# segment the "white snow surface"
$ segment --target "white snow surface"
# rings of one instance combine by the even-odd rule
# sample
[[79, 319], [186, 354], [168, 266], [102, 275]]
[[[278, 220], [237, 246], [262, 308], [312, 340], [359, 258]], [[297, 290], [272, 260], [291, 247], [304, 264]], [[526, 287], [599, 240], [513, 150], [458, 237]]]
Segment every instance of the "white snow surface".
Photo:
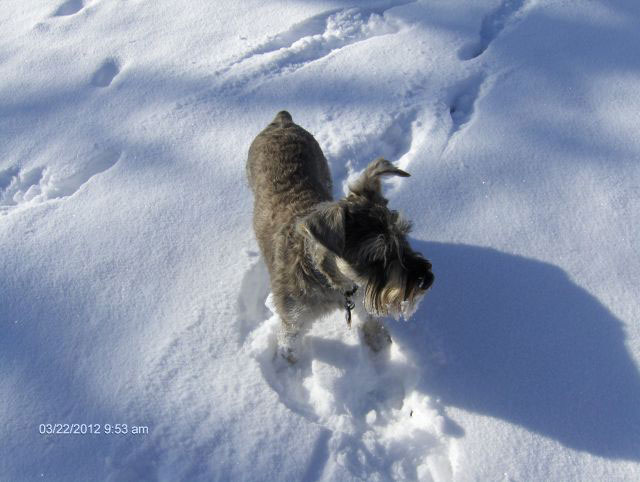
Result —
[[[3, 0], [0, 15], [0, 480], [244, 480], [604, 481], [640, 479], [640, 51], [640, 4], [633, 0], [208, 1], [204, 0]], [[436, 282], [410, 321], [386, 321], [394, 342], [388, 350], [374, 356], [339, 312], [315, 322], [294, 367], [274, 361], [278, 320], [268, 308], [269, 280], [251, 228], [252, 202], [244, 168], [248, 147], [255, 135], [282, 109], [316, 136], [330, 163], [337, 197], [343, 195], [345, 183], [375, 157], [385, 156], [413, 175], [384, 184], [391, 205], [415, 223], [410, 243], [433, 262]], [[45, 424], [91, 424], [102, 428], [99, 434], [40, 434]], [[106, 424], [127, 424], [127, 434], [106, 433]]]

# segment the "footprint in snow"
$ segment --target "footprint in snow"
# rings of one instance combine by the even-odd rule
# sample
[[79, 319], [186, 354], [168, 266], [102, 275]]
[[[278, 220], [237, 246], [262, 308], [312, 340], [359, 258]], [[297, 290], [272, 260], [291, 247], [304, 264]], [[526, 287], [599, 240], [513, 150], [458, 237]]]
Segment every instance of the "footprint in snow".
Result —
[[84, 0], [68, 0], [61, 4], [55, 11], [52, 16], [68, 16], [73, 15], [77, 13], [84, 8]]
[[484, 89], [486, 89], [484, 74], [480, 74], [471, 77], [463, 81], [451, 90], [449, 102], [449, 112], [451, 119], [451, 129], [450, 136], [463, 128], [472, 119], [477, 101], [484, 93]]
[[120, 62], [116, 59], [110, 58], [105, 60], [95, 72], [92, 76], [91, 80], [91, 84], [96, 87], [108, 87], [112, 82], [115, 77], [119, 74], [120, 70]]
[[456, 141], [458, 137], [474, 119], [474, 114], [480, 99], [488, 92], [495, 81], [495, 77], [488, 77], [483, 73], [479, 73], [461, 81], [450, 89], [445, 99], [445, 106], [448, 110], [448, 132], [446, 135], [446, 140], [442, 148], [442, 153], [447, 152]]
[[482, 21], [479, 33], [479, 39], [464, 46], [458, 51], [458, 57], [462, 60], [470, 60], [478, 57], [484, 53], [492, 42], [500, 35], [503, 30], [517, 22], [525, 4], [526, 0], [504, 0], [497, 8], [485, 16]]
[[0, 214], [7, 214], [16, 207], [34, 205], [49, 200], [71, 196], [92, 178], [112, 167], [120, 158], [120, 151], [113, 149], [103, 149], [94, 147], [92, 151], [85, 153], [83, 161], [58, 169], [47, 167], [39, 167], [27, 170], [14, 167], [0, 171]]
[[224, 68], [216, 73], [220, 75], [226, 75], [225, 84], [232, 88], [242, 87], [252, 82], [264, 80], [283, 74], [295, 71], [311, 63], [327, 57], [331, 53], [347, 46], [379, 36], [398, 32], [402, 25], [384, 15], [388, 9], [409, 2], [405, 1], [384, 7], [368, 9], [360, 8], [349, 8], [328, 11], [305, 20], [292, 26], [287, 30], [269, 38], [233, 60]]

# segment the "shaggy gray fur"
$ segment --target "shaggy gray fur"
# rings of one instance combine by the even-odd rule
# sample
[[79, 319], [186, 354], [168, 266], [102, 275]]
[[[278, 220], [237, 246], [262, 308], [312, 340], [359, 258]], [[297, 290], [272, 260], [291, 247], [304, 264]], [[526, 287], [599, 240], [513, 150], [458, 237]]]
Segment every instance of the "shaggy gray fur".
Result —
[[[410, 176], [382, 158], [373, 161], [350, 187], [350, 193], [346, 198], [334, 201], [331, 194], [332, 186], [328, 164], [319, 145], [311, 134], [294, 123], [289, 112], [281, 111], [250, 145], [246, 172], [254, 195], [254, 228], [257, 240], [269, 271], [275, 307], [282, 322], [279, 340], [281, 354], [290, 361], [296, 361], [295, 349], [302, 331], [307, 328], [312, 320], [327, 312], [344, 307], [345, 295], [358, 286], [363, 297], [361, 305], [368, 314], [378, 316], [408, 314], [433, 282], [430, 263], [411, 249], [406, 239], [411, 225], [395, 211], [389, 210], [382, 194], [380, 180], [383, 175]], [[376, 351], [388, 344], [390, 338], [381, 323], [366, 315], [363, 331], [365, 341]]]

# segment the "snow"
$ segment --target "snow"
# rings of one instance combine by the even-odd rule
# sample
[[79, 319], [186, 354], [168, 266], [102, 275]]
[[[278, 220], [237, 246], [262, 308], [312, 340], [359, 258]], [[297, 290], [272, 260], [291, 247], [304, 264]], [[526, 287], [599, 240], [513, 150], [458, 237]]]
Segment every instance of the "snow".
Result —
[[[0, 13], [0, 440], [0, 478], [8, 480], [500, 480], [507, 481], [638, 480], [640, 476], [640, 318], [639, 293], [640, 129], [640, 7], [634, 1], [464, 0], [264, 2], [70, 0], [50, 2], [8, 0]], [[339, 312], [316, 322], [304, 342], [304, 355], [294, 367], [273, 358], [278, 320], [270, 309], [268, 276], [251, 229], [252, 200], [243, 169], [250, 140], [282, 109], [316, 136], [331, 165], [336, 197], [373, 157], [385, 156], [413, 175], [385, 183], [389, 204], [414, 222], [411, 243], [434, 263], [435, 283], [410, 321], [386, 321], [394, 342], [388, 352], [373, 355]], [[40, 424], [100, 424], [101, 434], [40, 434]], [[105, 434], [106, 424], [127, 424], [128, 434]]]

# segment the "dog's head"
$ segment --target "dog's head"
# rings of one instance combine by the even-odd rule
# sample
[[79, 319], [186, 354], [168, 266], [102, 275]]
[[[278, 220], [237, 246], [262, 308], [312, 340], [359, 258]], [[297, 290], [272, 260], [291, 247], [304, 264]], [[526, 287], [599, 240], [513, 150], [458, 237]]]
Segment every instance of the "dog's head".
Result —
[[350, 187], [350, 193], [345, 199], [321, 204], [303, 220], [304, 233], [334, 255], [337, 267], [342, 274], [363, 288], [365, 308], [368, 312], [379, 316], [388, 315], [410, 317], [420, 299], [433, 283], [434, 277], [431, 271], [431, 263], [412, 249], [406, 239], [412, 225], [396, 211], [387, 208], [388, 201], [382, 195], [380, 178], [385, 175], [410, 176], [405, 172], [395, 167], [387, 160], [381, 158], [373, 161]]

